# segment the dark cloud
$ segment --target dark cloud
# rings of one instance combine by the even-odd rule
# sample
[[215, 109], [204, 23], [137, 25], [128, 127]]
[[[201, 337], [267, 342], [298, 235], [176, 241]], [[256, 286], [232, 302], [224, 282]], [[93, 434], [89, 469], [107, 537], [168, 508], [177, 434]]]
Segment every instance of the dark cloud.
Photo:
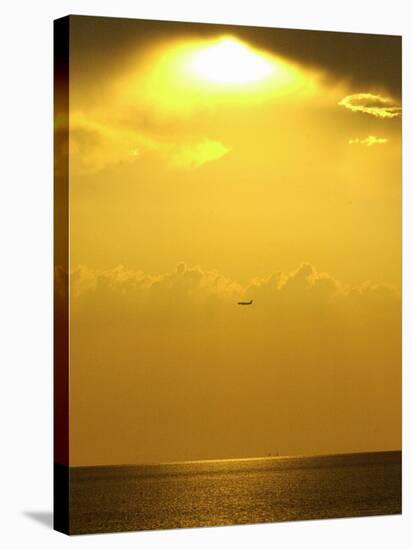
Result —
[[155, 42], [185, 37], [194, 38], [210, 38], [223, 35], [222, 33], [234, 35], [272, 53], [287, 57], [296, 62], [323, 70], [333, 80], [346, 80], [354, 86], [377, 91], [385, 90], [399, 99], [401, 95], [401, 36], [286, 29], [193, 23], [188, 23], [81, 16], [71, 16], [72, 28], [72, 39], [81, 55], [77, 60], [84, 78], [88, 79], [91, 74], [98, 79], [107, 76], [107, 71], [129, 62], [130, 52], [144, 51]]

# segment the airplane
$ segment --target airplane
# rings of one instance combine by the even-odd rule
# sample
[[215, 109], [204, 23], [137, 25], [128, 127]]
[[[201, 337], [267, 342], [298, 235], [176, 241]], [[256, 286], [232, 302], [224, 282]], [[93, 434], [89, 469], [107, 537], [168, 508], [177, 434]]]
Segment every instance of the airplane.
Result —
[[249, 300], [251, 301], [242, 302], [244, 301], [240, 302], [238, 302], [238, 305], [251, 305], [253, 304], [253, 300]]

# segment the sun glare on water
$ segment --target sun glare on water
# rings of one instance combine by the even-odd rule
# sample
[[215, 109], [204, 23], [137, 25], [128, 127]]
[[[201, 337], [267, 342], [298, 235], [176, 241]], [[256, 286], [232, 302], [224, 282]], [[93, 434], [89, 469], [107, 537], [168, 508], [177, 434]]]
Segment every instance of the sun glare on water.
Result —
[[255, 82], [271, 76], [274, 70], [273, 63], [238, 40], [226, 37], [219, 40], [215, 43], [196, 51], [190, 56], [189, 65], [191, 72], [197, 77], [214, 83], [234, 85], [245, 84]]

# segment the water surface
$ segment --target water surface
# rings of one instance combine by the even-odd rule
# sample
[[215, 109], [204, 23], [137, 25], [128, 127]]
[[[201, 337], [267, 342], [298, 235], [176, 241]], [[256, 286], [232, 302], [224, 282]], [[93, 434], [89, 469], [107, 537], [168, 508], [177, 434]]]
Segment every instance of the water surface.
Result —
[[303, 458], [269, 458], [176, 463], [175, 464], [70, 468], [70, 530], [72, 534], [243, 524], [282, 521], [395, 514], [401, 513], [401, 452], [385, 452]]

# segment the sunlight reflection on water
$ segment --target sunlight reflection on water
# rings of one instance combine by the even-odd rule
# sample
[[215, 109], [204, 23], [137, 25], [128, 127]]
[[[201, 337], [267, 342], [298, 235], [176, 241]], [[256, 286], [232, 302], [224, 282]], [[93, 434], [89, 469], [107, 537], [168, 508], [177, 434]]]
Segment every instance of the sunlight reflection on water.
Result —
[[294, 520], [394, 514], [401, 512], [401, 453], [374, 453], [333, 457], [282, 459], [283, 458], [172, 464], [171, 465], [76, 468], [71, 470], [71, 533], [87, 533], [255, 523]]

